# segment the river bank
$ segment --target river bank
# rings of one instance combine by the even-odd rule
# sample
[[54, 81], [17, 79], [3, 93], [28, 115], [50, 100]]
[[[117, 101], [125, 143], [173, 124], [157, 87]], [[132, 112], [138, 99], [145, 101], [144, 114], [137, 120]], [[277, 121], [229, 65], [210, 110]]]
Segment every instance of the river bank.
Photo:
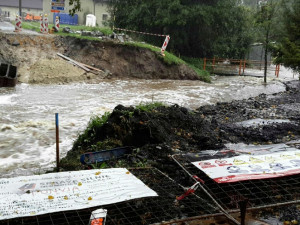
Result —
[[[0, 32], [0, 62], [14, 65], [18, 67], [18, 79], [20, 83], [37, 84], [64, 84], [74, 82], [98, 83], [104, 78], [115, 78], [122, 79], [127, 78], [150, 79], [167, 79], [190, 80], [200, 80], [201, 78], [196, 72], [185, 64], [182, 60], [177, 63], [173, 61], [168, 62], [158, 53], [145, 48], [138, 47], [133, 44], [121, 44], [115, 41], [99, 41], [63, 36], [52, 35], [4, 33]], [[95, 73], [87, 72], [73, 65], [57, 56], [57, 53], [62, 53], [77, 61], [97, 68], [101, 70]]]
[[161, 105], [150, 105], [143, 108], [125, 107], [121, 105], [117, 106], [109, 116], [104, 118], [96, 118], [94, 123], [92, 119], [87, 129], [75, 142], [72, 150], [68, 152], [67, 156], [63, 161], [62, 165], [69, 169], [80, 168], [79, 155], [85, 152], [95, 151], [98, 148], [102, 149], [121, 146], [132, 146], [139, 149], [139, 154], [148, 156], [146, 158], [154, 162], [167, 160], [167, 155], [180, 151], [191, 152], [209, 149], [220, 149], [227, 143], [263, 144], [282, 143], [294, 140], [300, 139], [300, 116], [299, 112], [300, 108], [300, 81], [292, 81], [285, 83], [286, 91], [271, 95], [267, 95], [263, 94], [256, 97], [245, 100], [237, 100], [227, 103], [218, 103], [215, 105], [207, 105], [194, 110], [189, 109], [175, 105], [168, 107]]

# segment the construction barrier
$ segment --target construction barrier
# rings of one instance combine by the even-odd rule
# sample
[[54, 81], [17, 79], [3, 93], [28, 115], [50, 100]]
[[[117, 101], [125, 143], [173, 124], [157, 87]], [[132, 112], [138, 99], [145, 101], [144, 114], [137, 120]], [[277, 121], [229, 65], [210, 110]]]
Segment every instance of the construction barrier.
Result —
[[44, 19], [42, 14], [41, 13], [40, 24], [40, 32], [43, 33], [44, 33]]
[[170, 37], [171, 36], [167, 35], [165, 40], [161, 49], [161, 53], [164, 57], [164, 53], [165, 51], [167, 46], [170, 39]]
[[17, 32], [21, 31], [22, 27], [22, 20], [21, 16], [18, 16], [17, 14], [15, 21], [15, 32]]
[[46, 13], [44, 16], [44, 33], [48, 33], [49, 32], [48, 25], [48, 17]]
[[59, 22], [59, 18], [60, 17], [56, 16], [55, 23], [55, 31], [58, 32], [59, 30], [59, 24], [60, 20]]

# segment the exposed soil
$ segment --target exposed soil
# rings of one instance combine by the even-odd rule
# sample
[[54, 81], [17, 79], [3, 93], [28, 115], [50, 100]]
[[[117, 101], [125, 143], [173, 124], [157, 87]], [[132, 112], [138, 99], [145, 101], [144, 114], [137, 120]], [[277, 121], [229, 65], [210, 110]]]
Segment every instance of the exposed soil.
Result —
[[[199, 79], [198, 75], [191, 69], [185, 65], [167, 65], [163, 63], [160, 55], [148, 50], [130, 46], [126, 46], [115, 42], [93, 41], [69, 37], [50, 35], [11, 34], [7, 33], [0, 33], [0, 62], [12, 64], [18, 67], [18, 71], [19, 81], [25, 83], [37, 83], [48, 84], [52, 83], [85, 82], [99, 83], [99, 79], [106, 78], [129, 78], [158, 79]], [[68, 62], [58, 57], [56, 53], [61, 53], [79, 62], [90, 65], [102, 70], [98, 75], [87, 73], [83, 70], [77, 67], [70, 66]]]

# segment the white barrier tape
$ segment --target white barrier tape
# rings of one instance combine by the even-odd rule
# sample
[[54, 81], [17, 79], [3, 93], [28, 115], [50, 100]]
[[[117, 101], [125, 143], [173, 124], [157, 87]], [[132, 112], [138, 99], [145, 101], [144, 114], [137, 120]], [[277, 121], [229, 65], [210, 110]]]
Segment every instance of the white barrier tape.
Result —
[[114, 30], [118, 30], [123, 31], [136, 33], [148, 35], [156, 36], [165, 37], [169, 35], [166, 35], [156, 34], [152, 33], [142, 32], [131, 30], [119, 28], [113, 28]]

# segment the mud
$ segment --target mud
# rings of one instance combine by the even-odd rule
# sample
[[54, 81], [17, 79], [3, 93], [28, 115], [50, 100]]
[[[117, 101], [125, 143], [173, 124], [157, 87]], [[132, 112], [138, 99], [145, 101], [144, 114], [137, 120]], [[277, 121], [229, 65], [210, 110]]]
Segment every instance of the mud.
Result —
[[[106, 78], [124, 78], [163, 79], [188, 79], [197, 80], [199, 78], [195, 71], [184, 65], [166, 65], [163, 61], [159, 53], [155, 53], [149, 50], [117, 43], [110, 41], [94, 41], [82, 39], [52, 35], [42, 35], [20, 34], [0, 33], [0, 62], [5, 63], [12, 64], [18, 67], [18, 80], [23, 83], [58, 84], [74, 82], [80, 82], [99, 83], [99, 79]], [[56, 53], [61, 53], [79, 62], [90, 65], [102, 70], [104, 72], [99, 72], [97, 77], [90, 73], [88, 74], [83, 70], [76, 67], [71, 67], [68, 62], [58, 57]]]

